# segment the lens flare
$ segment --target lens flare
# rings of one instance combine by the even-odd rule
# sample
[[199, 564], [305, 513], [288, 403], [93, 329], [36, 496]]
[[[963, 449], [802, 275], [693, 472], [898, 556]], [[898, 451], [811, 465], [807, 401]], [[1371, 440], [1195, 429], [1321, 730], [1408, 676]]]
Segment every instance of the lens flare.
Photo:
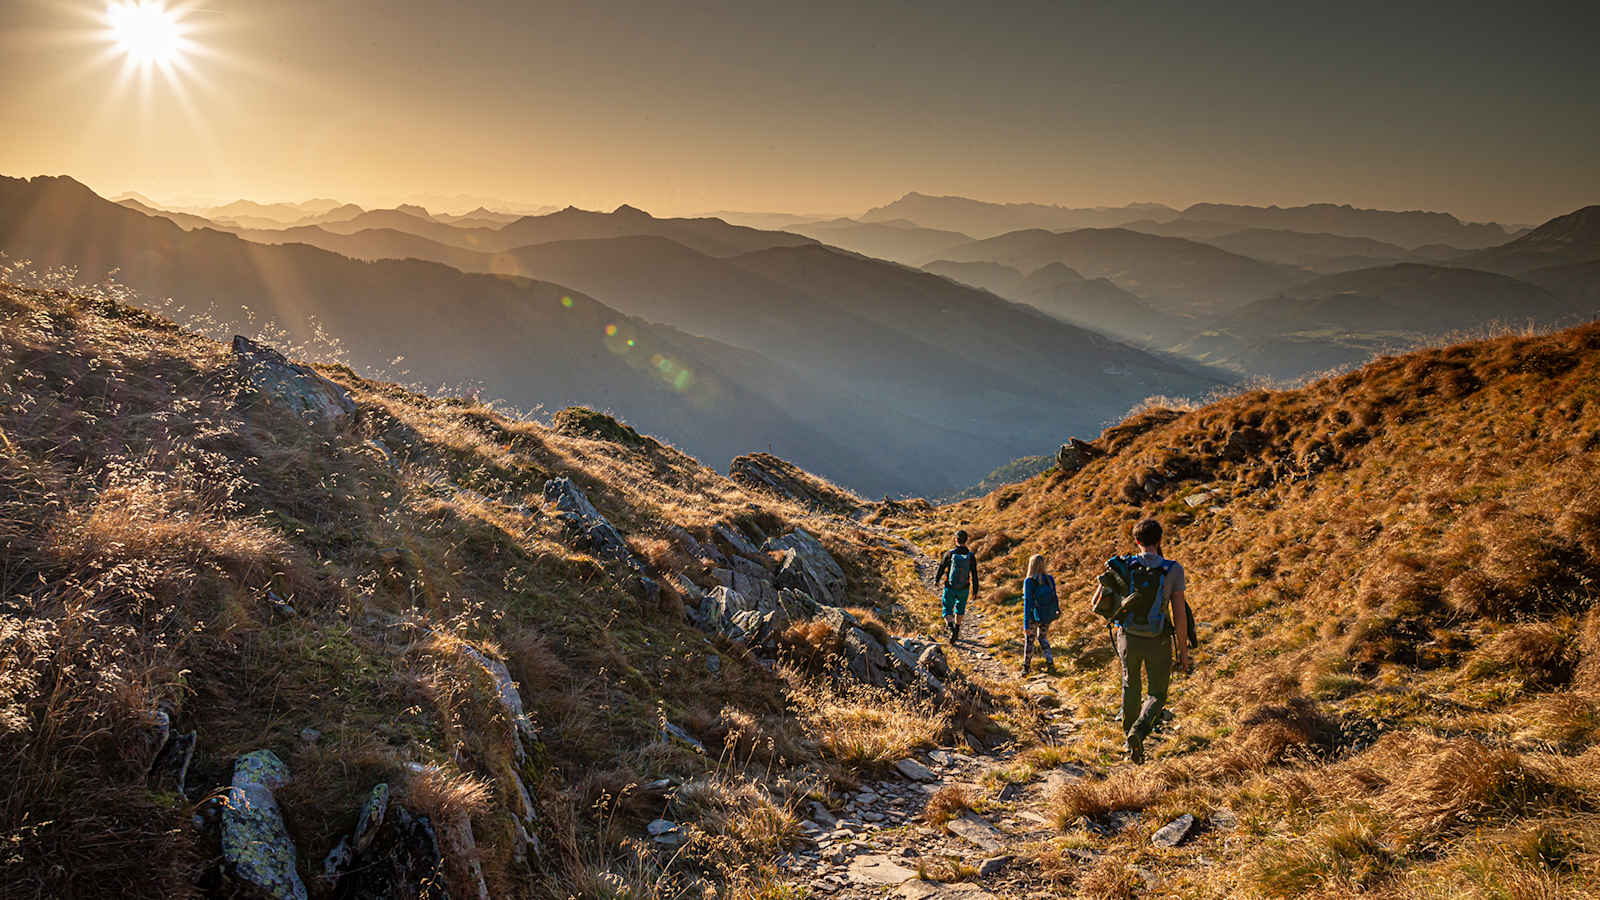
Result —
[[111, 5], [107, 8], [106, 19], [113, 39], [120, 51], [133, 61], [142, 64], [169, 65], [180, 60], [184, 45], [183, 30], [178, 15], [157, 2], [126, 2]]

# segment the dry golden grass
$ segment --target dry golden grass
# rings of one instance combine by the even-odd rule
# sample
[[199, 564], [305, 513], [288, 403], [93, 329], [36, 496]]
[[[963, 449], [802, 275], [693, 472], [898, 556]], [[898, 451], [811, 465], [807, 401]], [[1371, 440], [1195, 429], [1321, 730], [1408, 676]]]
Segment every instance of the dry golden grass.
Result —
[[854, 685], [836, 687], [792, 677], [790, 696], [800, 720], [822, 755], [847, 766], [871, 770], [884, 768], [920, 749], [935, 746], [950, 723], [950, 712], [935, 705], [931, 700], [914, 698], [896, 692]]
[[941, 829], [952, 819], [973, 808], [976, 801], [970, 789], [965, 786], [957, 784], [950, 784], [942, 787], [930, 797], [920, 816], [923, 822], [937, 829]]

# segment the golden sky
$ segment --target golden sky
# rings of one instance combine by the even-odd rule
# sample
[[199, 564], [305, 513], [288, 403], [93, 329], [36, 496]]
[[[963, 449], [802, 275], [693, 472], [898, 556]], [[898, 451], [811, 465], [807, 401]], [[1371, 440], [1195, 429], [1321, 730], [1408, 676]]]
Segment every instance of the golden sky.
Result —
[[382, 2], [371, 0], [170, 3], [189, 48], [172, 75], [127, 64], [106, 38], [106, 4], [71, 0], [11, 0], [0, 5], [0, 174], [70, 174], [107, 195], [134, 189], [164, 202], [338, 198], [370, 205], [461, 194], [519, 203], [609, 208], [625, 202], [665, 215], [725, 209], [854, 214], [910, 191], [1081, 206], [1211, 201], [1291, 204], [1322, 201], [1449, 211], [1470, 219], [1532, 224], [1600, 199], [1600, 65], [1588, 46], [1597, 4], [1402, 4], [920, 3]]

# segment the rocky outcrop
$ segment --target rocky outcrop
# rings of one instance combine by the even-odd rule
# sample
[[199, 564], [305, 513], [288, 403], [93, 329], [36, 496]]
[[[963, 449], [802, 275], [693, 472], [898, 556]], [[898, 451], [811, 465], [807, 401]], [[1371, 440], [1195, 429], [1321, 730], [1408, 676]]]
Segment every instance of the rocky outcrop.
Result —
[[270, 900], [307, 900], [307, 891], [296, 870], [296, 851], [273, 792], [291, 781], [289, 768], [271, 750], [258, 750], [238, 757], [222, 814], [221, 844], [224, 858], [232, 874]]
[[754, 453], [736, 457], [729, 466], [729, 478], [744, 487], [770, 493], [819, 511], [851, 516], [859, 513], [867, 506], [865, 502], [843, 490], [810, 475], [787, 461], [768, 453]]
[[1092, 444], [1072, 436], [1067, 443], [1062, 444], [1057, 453], [1056, 460], [1058, 469], [1065, 474], [1070, 475], [1074, 474], [1086, 466], [1096, 457], [1103, 455], [1099, 449]]
[[280, 406], [313, 423], [327, 426], [338, 425], [357, 411], [356, 404], [346, 390], [308, 367], [289, 362], [279, 351], [236, 334], [232, 342], [232, 350], [236, 357], [241, 371], [256, 397], [273, 406]]
[[593, 506], [581, 489], [568, 478], [558, 477], [544, 482], [543, 497], [557, 507], [556, 518], [561, 521], [570, 541], [579, 549], [591, 552], [603, 559], [622, 563], [632, 570], [634, 577], [646, 600], [654, 604], [660, 599], [660, 584], [647, 573], [646, 567], [634, 554], [619, 531]]
[[846, 576], [839, 564], [817, 539], [801, 528], [790, 533], [766, 542], [767, 550], [785, 552], [785, 557], [779, 571], [778, 584], [785, 587], [794, 587], [805, 590], [821, 605], [843, 606], [845, 600]]
[[518, 687], [503, 662], [489, 656], [469, 644], [462, 643], [462, 647], [469, 657], [483, 668], [494, 686], [497, 698], [512, 730], [512, 740], [516, 758], [519, 762], [526, 758], [525, 742], [531, 743], [537, 740], [532, 721], [525, 712]]
[[[394, 804], [374, 831], [367, 847], [340, 860], [332, 875], [335, 880], [333, 896], [337, 900], [447, 900], [444, 859], [433, 823], [427, 815], [414, 815], [402, 805]], [[339, 846], [353, 851], [348, 836]], [[324, 871], [336, 862], [331, 854]], [[361, 817], [366, 821], [369, 813], [365, 806]], [[369, 803], [378, 793], [376, 787]], [[357, 836], [363, 831], [358, 823]]]

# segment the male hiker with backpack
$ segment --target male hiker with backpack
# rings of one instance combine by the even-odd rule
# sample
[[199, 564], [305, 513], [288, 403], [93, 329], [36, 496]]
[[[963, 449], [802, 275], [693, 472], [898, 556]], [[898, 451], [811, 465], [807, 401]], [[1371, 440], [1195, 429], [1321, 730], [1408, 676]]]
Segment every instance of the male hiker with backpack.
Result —
[[[1122, 720], [1128, 756], [1136, 765], [1145, 761], [1143, 745], [1166, 703], [1175, 649], [1178, 669], [1187, 673], [1190, 666], [1190, 643], [1194, 628], [1185, 595], [1186, 583], [1183, 567], [1161, 554], [1162, 527], [1155, 519], [1142, 520], [1132, 531], [1140, 552], [1110, 559], [1094, 599], [1095, 612], [1107, 618], [1122, 671]], [[1148, 697], [1141, 688], [1141, 669], [1148, 684]]]
[[956, 545], [942, 555], [934, 581], [943, 588], [942, 599], [942, 613], [948, 627], [952, 643], [958, 641], [968, 599], [978, 592], [978, 574], [976, 557], [967, 546], [968, 536], [966, 530], [957, 530], [955, 537]]

